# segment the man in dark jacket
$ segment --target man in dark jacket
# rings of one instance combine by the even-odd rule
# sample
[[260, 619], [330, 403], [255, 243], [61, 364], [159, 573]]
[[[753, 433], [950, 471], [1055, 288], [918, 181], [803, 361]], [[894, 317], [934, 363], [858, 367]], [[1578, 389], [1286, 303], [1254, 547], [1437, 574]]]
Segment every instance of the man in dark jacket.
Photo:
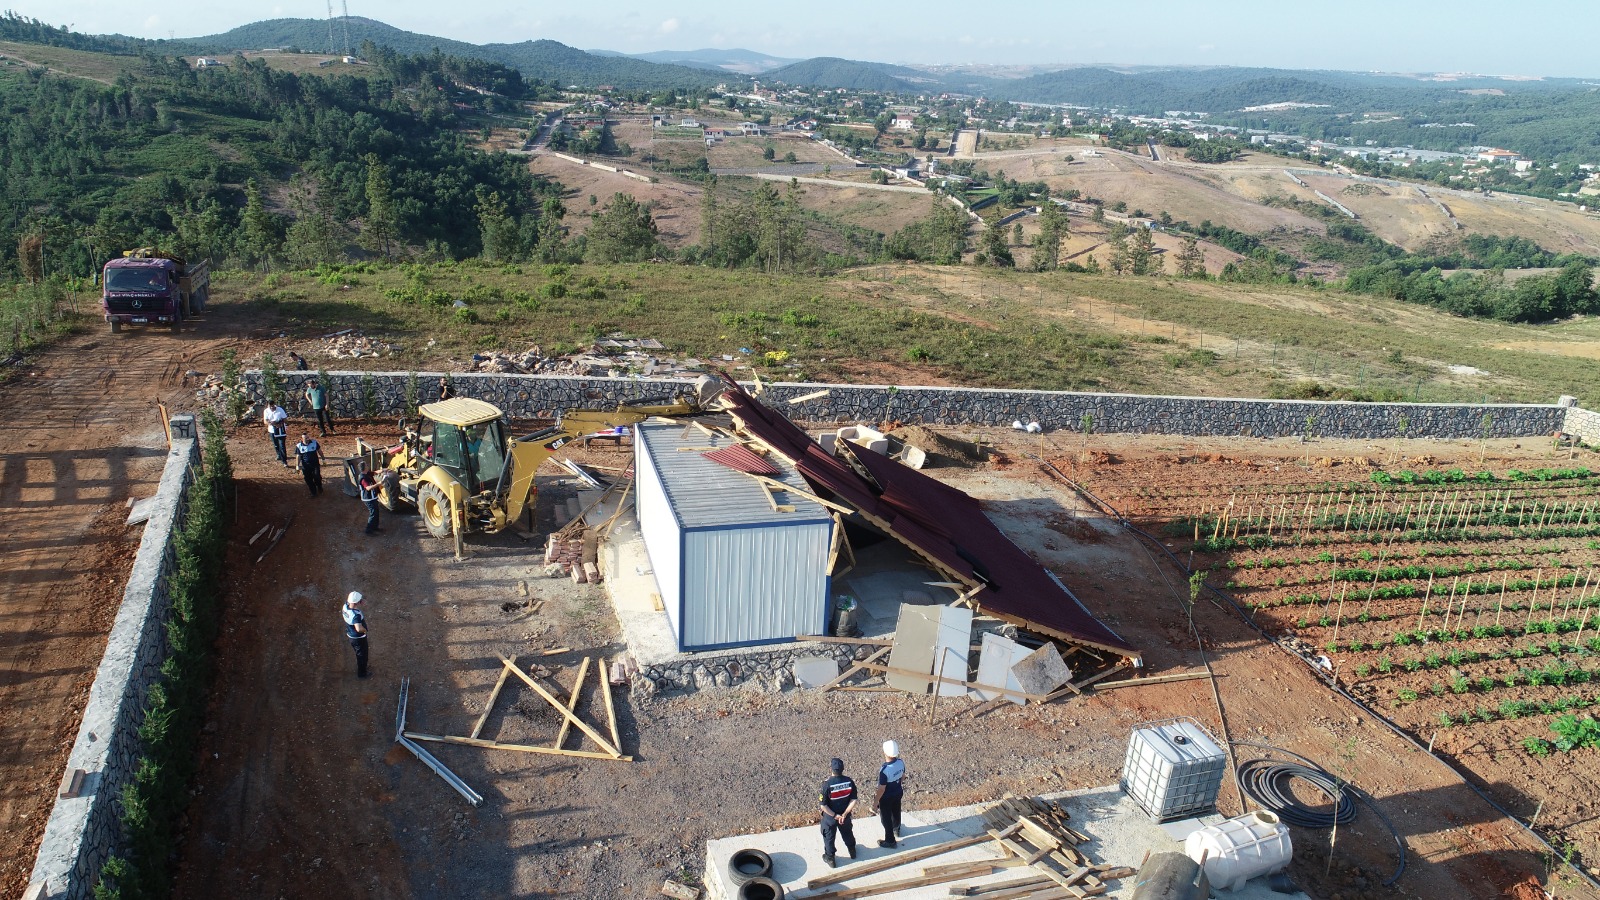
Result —
[[844, 764], [841, 759], [835, 758], [830, 761], [831, 776], [822, 784], [819, 799], [824, 850], [823, 859], [831, 867], [835, 866], [835, 833], [841, 837], [852, 859], [857, 858], [857, 846], [853, 832], [852, 814], [859, 799], [856, 785], [853, 780], [843, 774]]

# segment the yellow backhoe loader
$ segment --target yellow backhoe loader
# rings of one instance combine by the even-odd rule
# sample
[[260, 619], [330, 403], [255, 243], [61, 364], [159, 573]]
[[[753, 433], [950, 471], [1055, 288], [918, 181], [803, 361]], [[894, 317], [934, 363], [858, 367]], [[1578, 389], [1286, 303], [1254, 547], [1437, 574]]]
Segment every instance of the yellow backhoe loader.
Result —
[[421, 406], [419, 428], [405, 430], [399, 444], [381, 448], [358, 438], [358, 456], [346, 459], [346, 475], [353, 485], [364, 470], [374, 472], [379, 480], [381, 501], [389, 510], [415, 506], [432, 536], [454, 539], [460, 556], [463, 535], [470, 532], [496, 533], [517, 522], [537, 496], [534, 477], [539, 466], [567, 442], [601, 429], [635, 424], [651, 417], [677, 417], [700, 414], [722, 390], [722, 381], [703, 375], [695, 382], [693, 392], [620, 404], [613, 410], [564, 412], [556, 424], [522, 437], [507, 438], [502, 411], [491, 403], [469, 398], [453, 398]]

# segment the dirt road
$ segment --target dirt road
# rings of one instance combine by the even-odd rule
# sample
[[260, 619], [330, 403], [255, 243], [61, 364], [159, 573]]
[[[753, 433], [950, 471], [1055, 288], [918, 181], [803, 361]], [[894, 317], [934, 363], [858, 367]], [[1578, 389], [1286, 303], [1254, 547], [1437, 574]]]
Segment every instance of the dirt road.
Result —
[[178, 335], [152, 330], [110, 335], [101, 326], [87, 325], [33, 361], [0, 388], [0, 688], [0, 896], [18, 896], [24, 888], [110, 627], [116, 613], [141, 532], [125, 525], [127, 498], [149, 496], [159, 479], [166, 451], [157, 401], [178, 401], [190, 394], [183, 374], [196, 365], [207, 371], [221, 345], [236, 341], [241, 328], [223, 312], [212, 312], [209, 322], [195, 324]]

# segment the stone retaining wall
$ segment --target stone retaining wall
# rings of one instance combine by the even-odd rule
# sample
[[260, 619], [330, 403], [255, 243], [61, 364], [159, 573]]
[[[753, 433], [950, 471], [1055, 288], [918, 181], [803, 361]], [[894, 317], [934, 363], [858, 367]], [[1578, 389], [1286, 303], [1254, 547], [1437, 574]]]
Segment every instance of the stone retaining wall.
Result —
[[820, 642], [805, 642], [768, 650], [759, 649], [704, 652], [662, 663], [643, 667], [632, 679], [631, 690], [636, 699], [647, 699], [666, 692], [693, 692], [713, 687], [739, 687], [769, 693], [776, 693], [795, 687], [793, 667], [797, 660], [810, 657], [831, 657], [840, 663], [841, 668], [853, 661], [867, 657], [876, 648], [871, 646]]
[[1600, 446], [1600, 414], [1571, 405], [1563, 410], [1565, 414], [1561, 431], [1575, 436], [1585, 444], [1592, 446]]
[[[1404, 435], [1413, 438], [1479, 438], [1488, 425], [1489, 437], [1545, 437], [1563, 428], [1569, 417], [1582, 412], [1554, 405], [1369, 403], [1195, 397], [933, 387], [803, 384], [769, 384], [762, 399], [787, 413], [812, 421], [849, 423], [894, 421], [953, 426], [1008, 426], [1014, 421], [1039, 422], [1045, 430], [1081, 431], [1087, 414], [1094, 432], [1274, 438], [1302, 436], [1309, 430], [1314, 437], [1376, 439]], [[515, 419], [553, 418], [561, 409], [613, 407], [617, 402], [689, 391], [689, 382], [680, 380], [481, 374], [451, 374], [459, 395], [491, 401]], [[410, 374], [331, 372], [330, 400], [335, 417], [358, 417], [366, 412], [364, 379], [370, 378], [374, 414], [389, 418], [403, 413]], [[314, 372], [280, 372], [289, 410], [297, 411], [304, 383]], [[416, 373], [420, 402], [435, 400], [440, 373]], [[247, 393], [257, 404], [262, 400], [260, 372], [245, 373]], [[827, 396], [790, 407], [787, 400], [826, 389]]]
[[108, 637], [106, 649], [89, 694], [77, 736], [68, 760], [64, 783], [75, 769], [86, 773], [78, 797], [58, 797], [45, 828], [29, 886], [44, 885], [43, 897], [89, 900], [106, 859], [117, 850], [120, 837], [120, 792], [133, 776], [142, 748], [136, 732], [143, 721], [146, 692], [159, 677], [159, 667], [166, 654], [165, 624], [171, 607], [167, 581], [177, 565], [173, 543], [183, 520], [190, 486], [199, 462], [198, 433], [193, 415], [176, 415], [171, 418], [172, 443], [157, 493], [149, 501], [150, 513], [120, 607]]

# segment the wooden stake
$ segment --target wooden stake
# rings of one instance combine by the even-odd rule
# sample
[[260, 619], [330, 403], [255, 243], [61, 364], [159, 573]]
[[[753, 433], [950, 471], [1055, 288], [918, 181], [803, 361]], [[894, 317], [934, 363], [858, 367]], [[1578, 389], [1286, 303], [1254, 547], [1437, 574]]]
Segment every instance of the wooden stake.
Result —
[[602, 752], [558, 749], [554, 747], [500, 743], [496, 741], [463, 737], [427, 734], [407, 731], [404, 736], [416, 740], [456, 744], [477, 747], [485, 749], [504, 750], [527, 753], [555, 755], [591, 759], [626, 761], [633, 761], [631, 756]]
[[1424, 620], [1427, 610], [1433, 584], [1434, 576], [1430, 573], [1424, 599], [1418, 621], [1417, 630], [1422, 630]]
[[1450, 594], [1447, 600], [1447, 606], [1443, 626], [1443, 630], [1448, 632], [1450, 623], [1451, 616], [1454, 610], [1454, 602], [1456, 594], [1456, 589], [1459, 582], [1459, 575], [1453, 579]]
[[501, 671], [481, 714], [475, 723], [470, 735], [474, 739], [478, 738], [487, 720], [493, 709], [499, 695], [510, 675], [510, 669], [503, 665]]
[[1495, 627], [1501, 626], [1501, 618], [1506, 589], [1509, 577], [1509, 572], [1503, 573], [1502, 586], [1499, 597], [1495, 621]]
[[[570, 711], [575, 710], [590, 663], [590, 657], [583, 657], [577, 676], [565, 708]], [[562, 745], [569, 734], [571, 719], [563, 720], [556, 740], [552, 746], [556, 749], [561, 749]]]
[[609, 670], [606, 663], [603, 659], [599, 661], [598, 670], [601, 691], [604, 698], [610, 735], [614, 745], [620, 749], [622, 744], [618, 727]]
[[1526, 627], [1537, 605], [1537, 597], [1542, 577], [1542, 567], [1536, 570], [1533, 588], [1532, 597], [1530, 601], [1524, 625], [1524, 631], [1526, 631]]
[[1339, 632], [1342, 625], [1342, 612], [1345, 601], [1345, 597], [1348, 590], [1348, 583], [1342, 586], [1339, 599], [1335, 630], [1332, 639], [1335, 644], [1337, 644]]

